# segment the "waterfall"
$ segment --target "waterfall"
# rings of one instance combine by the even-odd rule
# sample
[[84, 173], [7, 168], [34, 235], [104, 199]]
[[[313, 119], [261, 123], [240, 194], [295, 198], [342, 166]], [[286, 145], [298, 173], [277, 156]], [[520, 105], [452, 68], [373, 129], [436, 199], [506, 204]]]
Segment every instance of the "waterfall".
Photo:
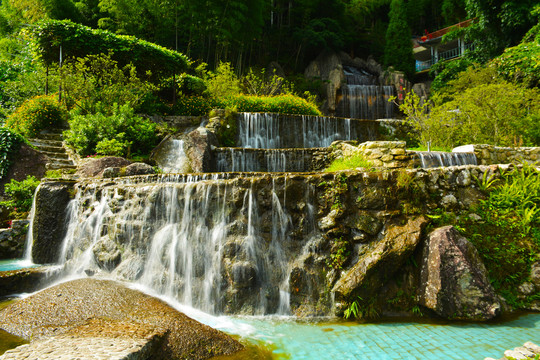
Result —
[[24, 262], [29, 264], [33, 264], [32, 254], [33, 242], [33, 224], [36, 205], [36, 200], [37, 196], [36, 195], [40, 189], [41, 183], [36, 188], [34, 192], [31, 209], [29, 214], [30, 222], [28, 225], [28, 230], [26, 235], [26, 239], [25, 250], [23, 257]]
[[477, 159], [475, 153], [463, 152], [422, 152], [420, 151], [416, 153], [420, 160], [421, 166], [423, 168], [428, 168], [448, 166], [471, 165], [477, 165]]
[[179, 139], [169, 139], [165, 144], [163, 148], [159, 157], [155, 159], [158, 166], [166, 173], [182, 173], [189, 172], [189, 162], [184, 150], [184, 141]]
[[[176, 181], [166, 181], [153, 175], [124, 181], [82, 182], [77, 184], [75, 197], [68, 207], [68, 230], [63, 242], [61, 260], [66, 275], [103, 273], [120, 280], [132, 281], [209, 313], [290, 314], [289, 293], [290, 260], [298, 255], [291, 249], [289, 235], [292, 228], [303, 228], [291, 216], [286, 201], [287, 177], [190, 180], [179, 176]], [[305, 206], [300, 218], [307, 219], [315, 214], [308, 213], [312, 206]], [[312, 219], [304, 222], [310, 224], [315, 223]]]
[[391, 118], [393, 115], [393, 104], [389, 101], [390, 97], [394, 95], [394, 86], [380, 86], [376, 77], [361, 70], [344, 66], [344, 72], [347, 84], [342, 85], [342, 92], [343, 98], [340, 105], [340, 111], [342, 116], [358, 119], [368, 119]]
[[232, 148], [219, 148], [214, 151], [217, 166], [216, 169], [219, 172], [305, 172], [310, 171], [310, 163], [312, 156], [312, 151], [301, 149], [254, 149]]
[[346, 118], [337, 118], [318, 116], [293, 116], [265, 113], [241, 113], [238, 118], [239, 130], [238, 146], [244, 148], [274, 149], [287, 148], [310, 148], [329, 147], [334, 140], [357, 140], [362, 142], [376, 139], [378, 126], [374, 121], [353, 120]]

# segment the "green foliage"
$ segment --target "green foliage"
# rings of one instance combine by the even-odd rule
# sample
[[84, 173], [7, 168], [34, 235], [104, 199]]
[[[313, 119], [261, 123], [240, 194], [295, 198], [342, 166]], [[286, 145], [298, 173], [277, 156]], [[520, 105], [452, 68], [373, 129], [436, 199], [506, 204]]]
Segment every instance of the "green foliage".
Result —
[[265, 69], [260, 70], [260, 72], [256, 73], [250, 68], [248, 73], [242, 80], [242, 86], [244, 94], [253, 95], [257, 95], [270, 96], [280, 94], [282, 89], [282, 85], [284, 85], [285, 79], [276, 75], [274, 71], [271, 77], [267, 75]]
[[351, 253], [350, 249], [351, 245], [349, 241], [345, 240], [341, 237], [334, 240], [331, 252], [327, 261], [327, 267], [338, 270], [342, 269], [344, 265], [348, 259]]
[[11, 164], [13, 155], [19, 148], [20, 144], [23, 142], [23, 138], [18, 134], [11, 131], [5, 127], [0, 127], [0, 178], [3, 178], [7, 173]]
[[[536, 30], [536, 36], [530, 35], [526, 36], [524, 40], [518, 46], [507, 48], [503, 54], [491, 61], [491, 63], [496, 69], [499, 75], [510, 81], [521, 83], [530, 88], [540, 86], [540, 41], [539, 30]], [[540, 23], [535, 27], [540, 30]]]
[[33, 30], [36, 51], [47, 66], [58, 62], [61, 44], [64, 60], [83, 58], [89, 55], [105, 54], [112, 51], [112, 59], [122, 66], [132, 63], [140, 74], [145, 74], [149, 71], [154, 79], [170, 76], [175, 73], [180, 74], [189, 68], [190, 62], [186, 56], [182, 54], [131, 36], [116, 35], [110, 32], [101, 30], [95, 30], [85, 26], [67, 21], [45, 21], [40, 23]]
[[211, 98], [199, 96], [183, 97], [179, 98], [174, 108], [175, 114], [198, 116], [208, 114], [212, 108], [235, 108], [239, 112], [263, 112], [302, 115], [321, 115], [320, 111], [315, 104], [311, 103], [300, 97], [288, 94], [289, 95], [269, 96], [260, 96], [240, 95], [223, 98]]
[[131, 142], [124, 141], [125, 133], [120, 133], [113, 139], [104, 139], [99, 141], [96, 145], [95, 149], [97, 154], [107, 156], [124, 156], [128, 153], [128, 149], [131, 147]]
[[534, 0], [508, 1], [497, 0], [465, 0], [466, 8], [469, 18], [475, 18], [476, 20], [473, 25], [465, 29], [467, 35], [466, 39], [474, 43], [475, 47], [471, 55], [474, 60], [481, 63], [485, 63], [490, 59], [501, 54], [505, 48], [516, 45], [535, 22], [534, 18], [535, 16], [531, 11], [538, 2]]
[[344, 312], [344, 318], [348, 319], [351, 317], [358, 319], [374, 319], [379, 317], [379, 314], [376, 308], [375, 303], [375, 297], [371, 298], [368, 300], [364, 300], [358, 296], [356, 300], [354, 300]]
[[7, 201], [0, 202], [1, 205], [11, 210], [10, 216], [17, 219], [26, 217], [27, 213], [31, 210], [33, 196], [36, 189], [40, 182], [38, 179], [33, 176], [29, 176], [24, 180], [19, 182], [13, 179], [5, 185], [5, 194], [8, 199]]
[[98, 149], [103, 153], [110, 151], [116, 154], [129, 155], [132, 153], [141, 155], [148, 154], [157, 143], [156, 126], [152, 121], [135, 115], [133, 109], [127, 105], [114, 106], [111, 115], [100, 113], [84, 115], [74, 115], [70, 121], [70, 130], [64, 132], [64, 136], [66, 143], [75, 148], [78, 153], [83, 156], [94, 155]]
[[437, 63], [430, 68], [430, 75], [435, 77], [431, 85], [431, 91], [439, 91], [446, 86], [449, 81], [457, 79], [459, 74], [464, 71], [473, 64], [469, 58], [465, 57], [463, 57], [449, 61], [444, 62], [442, 61]]
[[473, 220], [463, 216], [458, 217], [445, 214], [440, 215], [433, 221], [440, 225], [447, 224], [455, 224], [460, 231], [475, 245], [487, 269], [492, 284], [497, 292], [504, 296], [508, 303], [514, 307], [524, 307], [532, 298], [520, 298], [517, 289], [524, 281], [528, 281], [532, 264], [540, 259], [540, 210], [540, 172], [533, 167], [525, 164], [502, 174], [500, 181], [495, 182], [487, 175], [480, 180], [487, 194], [487, 198], [469, 210], [479, 216], [481, 220]]
[[308, 102], [307, 100], [295, 95], [289, 94], [284, 95], [272, 96], [262, 96], [240, 95], [222, 99], [223, 108], [228, 107], [235, 108], [240, 112], [264, 112], [298, 115], [322, 115], [322, 114], [315, 104]]
[[48, 96], [38, 96], [24, 102], [19, 108], [6, 119], [6, 126], [12, 130], [28, 138], [36, 137], [41, 130], [61, 127], [66, 118], [67, 113], [58, 103], [54, 97]]
[[525, 89], [517, 85], [506, 82], [497, 77], [495, 69], [491, 67], [470, 67], [465, 71], [460, 73], [458, 78], [449, 81], [445, 87], [438, 93], [433, 94], [429, 103], [423, 103], [418, 96], [411, 92], [405, 97], [404, 102], [400, 105], [400, 109], [405, 115], [408, 123], [417, 129], [420, 135], [420, 141], [424, 146], [431, 141], [432, 145], [447, 148], [452, 148], [459, 145], [484, 143], [502, 146], [511, 146], [521, 144], [528, 146], [534, 146], [540, 144], [540, 92], [536, 89]]
[[226, 62], [221, 62], [217, 68], [215, 73], [208, 73], [206, 83], [207, 90], [211, 97], [219, 98], [239, 95], [241, 90], [240, 85], [240, 81], [236, 75], [230, 63]]
[[198, 77], [184, 73], [180, 75], [176, 81], [180, 93], [184, 95], [192, 96], [196, 96], [201, 95], [207, 90], [207, 86], [204, 80]]
[[362, 168], [370, 168], [374, 165], [361, 154], [355, 154], [350, 156], [340, 158], [333, 160], [331, 164], [323, 171], [328, 172], [333, 172], [342, 170]]
[[130, 64], [120, 68], [117, 62], [111, 58], [112, 54], [89, 55], [83, 58], [79, 58], [61, 68], [62, 85], [66, 95], [66, 102], [70, 107], [74, 107], [77, 113], [87, 114], [101, 112], [107, 114], [111, 114], [116, 104], [125, 104], [135, 109], [154, 88], [151, 84], [140, 79], [134, 66]]
[[510, 146], [522, 143], [528, 146], [540, 144], [540, 132], [538, 128], [540, 117], [540, 92], [536, 89], [524, 89], [509, 83], [500, 83], [496, 84], [481, 84], [471, 87], [460, 93], [456, 93], [451, 101], [433, 107], [422, 131], [423, 140], [431, 139], [435, 145], [450, 147], [454, 147], [458, 145], [483, 143], [501, 146]]
[[410, 79], [414, 75], [415, 69], [411, 43], [411, 32], [407, 22], [405, 4], [403, 0], [392, 0], [389, 14], [390, 20], [386, 34], [386, 44], [384, 52], [384, 62], [385, 66], [393, 66], [396, 70], [403, 71]]

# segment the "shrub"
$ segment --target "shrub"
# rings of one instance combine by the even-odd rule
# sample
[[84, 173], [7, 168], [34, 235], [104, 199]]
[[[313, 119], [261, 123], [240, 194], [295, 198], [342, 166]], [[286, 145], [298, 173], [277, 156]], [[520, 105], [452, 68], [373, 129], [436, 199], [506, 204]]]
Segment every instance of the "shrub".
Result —
[[143, 100], [154, 88], [151, 84], [140, 79], [134, 66], [130, 64], [121, 68], [116, 61], [111, 58], [112, 54], [89, 55], [83, 58], [79, 58], [63, 67], [61, 71], [61, 78], [66, 97], [66, 101], [76, 111], [84, 114], [101, 112], [110, 115], [114, 109], [115, 104], [126, 104], [134, 108], [141, 104]]
[[114, 151], [118, 154], [122, 148], [122, 155], [130, 155], [128, 149], [127, 145], [131, 144], [131, 153], [140, 155], [148, 154], [157, 143], [156, 128], [156, 124], [149, 120], [135, 115], [133, 109], [127, 105], [120, 106], [114, 105], [112, 115], [100, 113], [85, 115], [74, 115], [70, 121], [70, 129], [64, 133], [66, 143], [74, 147], [79, 154], [83, 156], [91, 155], [96, 153], [96, 148], [100, 142], [99, 151]]
[[175, 106], [174, 111], [176, 114], [198, 116], [208, 114], [212, 108], [235, 108], [239, 112], [266, 112], [287, 114], [300, 115], [321, 115], [320, 111], [315, 104], [295, 95], [287, 94], [288, 95], [270, 96], [239, 95], [220, 98], [211, 98], [199, 96], [185, 97], [179, 98]]
[[20, 144], [23, 142], [23, 138], [19, 135], [11, 131], [8, 128], [2, 127], [0, 129], [0, 178], [3, 178], [7, 173], [11, 164], [12, 156], [19, 148]]
[[190, 65], [189, 59], [183, 54], [131, 36], [117, 35], [108, 31], [92, 29], [88, 27], [68, 21], [47, 20], [39, 24], [33, 29], [36, 51], [45, 64], [49, 65], [54, 64], [58, 61], [59, 47], [61, 43], [65, 59], [69, 60], [112, 51], [114, 60], [122, 66], [133, 64], [140, 74], [145, 74], [149, 71], [154, 79], [166, 77], [186, 71]]
[[207, 89], [210, 95], [217, 98], [237, 95], [240, 94], [240, 81], [236, 75], [230, 63], [226, 62], [227, 63], [220, 62], [220, 63], [216, 70], [215, 74], [209, 73], [206, 82]]
[[[419, 131], [421, 143], [425, 145], [431, 141], [432, 145], [447, 148], [452, 148], [459, 145], [481, 143], [503, 146], [511, 146], [523, 144], [527, 146], [540, 145], [540, 130], [538, 123], [540, 116], [540, 91], [536, 89], [524, 89], [513, 84], [494, 80], [490, 83], [483, 83], [471, 82], [468, 88], [461, 78], [450, 82], [450, 86], [446, 88], [443, 94], [435, 94], [432, 98], [430, 104], [422, 104], [417, 96], [413, 93], [408, 93], [400, 109], [407, 116], [407, 121]], [[472, 70], [476, 74], [480, 74], [476, 70]], [[481, 72], [485, 75], [491, 72]], [[448, 101], [443, 102], [443, 98]]]
[[40, 182], [38, 179], [33, 176], [29, 176], [24, 180], [19, 182], [13, 179], [9, 183], [5, 184], [5, 194], [9, 200], [0, 202], [0, 205], [7, 207], [8, 209], [12, 211], [10, 215], [15, 218], [24, 218], [31, 209], [33, 196], [36, 189]]
[[537, 36], [532, 42], [523, 42], [516, 46], [506, 49], [503, 54], [496, 58], [491, 62], [495, 67], [501, 76], [510, 81], [521, 83], [530, 88], [540, 86], [540, 37]]
[[60, 106], [55, 98], [50, 96], [38, 96], [24, 102], [19, 108], [6, 119], [6, 126], [24, 136], [28, 138], [36, 137], [41, 130], [53, 128], [57, 128], [62, 126], [67, 114], [65, 110]]
[[266, 112], [286, 114], [297, 115], [322, 115], [322, 114], [316, 105], [300, 97], [290, 94], [284, 94], [286, 95], [270, 96], [263, 96], [241, 95], [229, 97], [220, 100], [223, 108], [228, 107], [235, 108], [240, 112]]
[[430, 71], [430, 75], [435, 77], [431, 85], [431, 91], [439, 91], [445, 87], [449, 81], [454, 80], [458, 78], [458, 74], [466, 70], [469, 66], [473, 65], [470, 59], [463, 57], [449, 61], [442, 61], [437, 63], [431, 67]]

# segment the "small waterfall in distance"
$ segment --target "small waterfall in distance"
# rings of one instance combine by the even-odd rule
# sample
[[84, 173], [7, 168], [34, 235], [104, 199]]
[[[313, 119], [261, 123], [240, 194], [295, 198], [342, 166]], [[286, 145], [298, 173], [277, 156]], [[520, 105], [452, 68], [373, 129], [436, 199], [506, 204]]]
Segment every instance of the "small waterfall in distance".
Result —
[[432, 151], [428, 152], [422, 151], [418, 151], [416, 154], [420, 160], [421, 168], [429, 168], [449, 166], [472, 165], [477, 165], [477, 159], [475, 153], [465, 152], [444, 152]]
[[344, 66], [344, 72], [347, 83], [342, 85], [342, 93], [343, 97], [339, 106], [340, 116], [358, 119], [369, 119], [392, 118], [393, 114], [394, 106], [389, 100], [394, 94], [394, 87], [386, 85], [380, 86], [376, 77], [362, 70], [351, 67]]

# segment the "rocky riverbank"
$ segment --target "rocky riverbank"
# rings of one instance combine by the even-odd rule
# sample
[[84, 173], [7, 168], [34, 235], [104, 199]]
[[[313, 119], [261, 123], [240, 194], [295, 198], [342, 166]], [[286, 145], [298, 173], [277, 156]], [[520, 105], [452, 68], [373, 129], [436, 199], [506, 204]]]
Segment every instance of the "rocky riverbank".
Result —
[[136, 359], [150, 358], [155, 359], [207, 359], [215, 356], [232, 354], [243, 349], [242, 345], [225, 334], [199, 323], [176, 310], [162, 301], [113, 281], [90, 279], [80, 279], [55, 286], [9, 305], [0, 312], [0, 327], [8, 332], [31, 340], [31, 343], [5, 353], [3, 359], [21, 358], [24, 354], [36, 359], [57, 359], [78, 353], [79, 358]]

